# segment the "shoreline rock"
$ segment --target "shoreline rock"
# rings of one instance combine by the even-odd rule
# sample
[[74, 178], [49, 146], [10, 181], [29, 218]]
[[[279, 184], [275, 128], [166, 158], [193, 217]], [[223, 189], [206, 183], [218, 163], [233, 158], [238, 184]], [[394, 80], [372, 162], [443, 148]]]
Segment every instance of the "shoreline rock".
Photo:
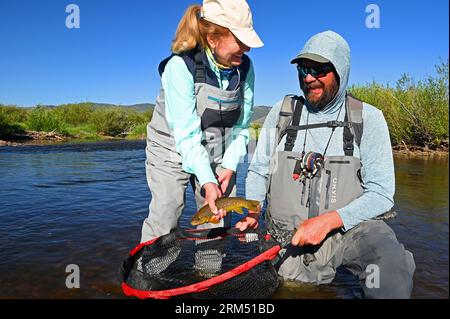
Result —
[[74, 136], [69, 136], [58, 134], [54, 132], [25, 131], [27, 132], [15, 134], [13, 136], [9, 136], [4, 140], [0, 139], [0, 147], [5, 146], [26, 146], [31, 145], [36, 146], [40, 146], [73, 142], [77, 142], [84, 141], [88, 142], [97, 141], [109, 141], [142, 140], [146, 140], [146, 135], [140, 136], [133, 139], [128, 139], [124, 136], [118, 137], [116, 136], [98, 135], [97, 138], [81, 138]]
[[392, 147], [393, 153], [396, 156], [406, 157], [423, 158], [437, 158], [435, 157], [441, 158], [448, 157], [449, 153], [449, 148], [448, 141], [444, 141], [438, 148], [434, 150], [427, 147], [415, 146], [409, 146], [405, 144], [394, 146]]
[[8, 141], [0, 140], [0, 147], [3, 146], [17, 146], [17, 143], [15, 143]]
[[53, 131], [52, 132], [32, 131], [27, 131], [24, 133], [20, 134], [16, 134], [11, 137], [13, 141], [16, 140], [53, 140], [62, 141], [66, 140], [70, 138], [70, 136], [67, 136], [59, 134]]

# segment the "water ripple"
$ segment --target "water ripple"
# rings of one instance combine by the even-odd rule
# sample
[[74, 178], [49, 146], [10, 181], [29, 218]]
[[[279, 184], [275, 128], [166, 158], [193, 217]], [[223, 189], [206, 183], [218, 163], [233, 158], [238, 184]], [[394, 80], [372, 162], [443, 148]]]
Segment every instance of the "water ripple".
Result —
[[[0, 193], [0, 280], [2, 287], [0, 297], [106, 297], [122, 297], [119, 282], [115, 280], [118, 268], [128, 251], [139, 242], [142, 222], [146, 218], [151, 197], [145, 177], [145, 141], [126, 142], [79, 143], [42, 146], [5, 147], [0, 150], [0, 173], [2, 185]], [[449, 216], [448, 193], [448, 163], [428, 161], [406, 161], [396, 158], [396, 207], [399, 217], [390, 223], [399, 239], [414, 255], [417, 265], [413, 298], [448, 298], [448, 236]], [[354, 278], [340, 270], [333, 285], [312, 288], [284, 286], [277, 293], [279, 297], [288, 298], [349, 298], [355, 286]], [[64, 267], [71, 263], [79, 264], [83, 272], [85, 289], [78, 292], [68, 292], [64, 285]], [[189, 227], [190, 218], [196, 210], [192, 189], [188, 187], [186, 208], [180, 222], [182, 227]], [[237, 183], [239, 196], [243, 197], [247, 164], [242, 164], [239, 169]], [[38, 277], [40, 285], [31, 285]]]

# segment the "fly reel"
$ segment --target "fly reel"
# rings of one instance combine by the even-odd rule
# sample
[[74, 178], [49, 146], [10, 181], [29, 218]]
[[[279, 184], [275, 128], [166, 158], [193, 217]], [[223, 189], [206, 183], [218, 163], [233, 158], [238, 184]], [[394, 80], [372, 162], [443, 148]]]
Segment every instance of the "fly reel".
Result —
[[308, 153], [302, 154], [302, 158], [297, 161], [294, 170], [293, 175], [293, 179], [303, 181], [307, 178], [311, 179], [315, 176], [320, 169], [324, 166], [324, 157], [322, 154], [314, 152], [306, 152]]

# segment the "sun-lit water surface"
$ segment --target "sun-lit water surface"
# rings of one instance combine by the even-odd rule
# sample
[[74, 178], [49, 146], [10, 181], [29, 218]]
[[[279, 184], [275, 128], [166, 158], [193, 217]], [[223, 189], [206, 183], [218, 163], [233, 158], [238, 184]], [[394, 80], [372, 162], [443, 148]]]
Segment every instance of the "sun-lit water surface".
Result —
[[[142, 222], [147, 213], [150, 194], [145, 177], [145, 141], [121, 142], [106, 142], [10, 147], [0, 148], [0, 230], [0, 298], [123, 298], [118, 272], [119, 266], [126, 255], [139, 241]], [[426, 160], [416, 160], [396, 158], [396, 210], [400, 216], [389, 223], [402, 243], [414, 254], [417, 266], [413, 298], [448, 298], [448, 229], [449, 214], [448, 193], [448, 161]], [[354, 290], [358, 289], [357, 280], [340, 268], [334, 283], [325, 286], [303, 285], [289, 282], [282, 284], [273, 298], [352, 298]], [[65, 285], [66, 266], [70, 264], [76, 264], [81, 268], [81, 289], [67, 289]], [[181, 227], [187, 227], [191, 216], [196, 210], [192, 193], [189, 188], [187, 195], [187, 205], [181, 223]], [[238, 195], [244, 195], [244, 188], [247, 162], [239, 166], [238, 179]]]

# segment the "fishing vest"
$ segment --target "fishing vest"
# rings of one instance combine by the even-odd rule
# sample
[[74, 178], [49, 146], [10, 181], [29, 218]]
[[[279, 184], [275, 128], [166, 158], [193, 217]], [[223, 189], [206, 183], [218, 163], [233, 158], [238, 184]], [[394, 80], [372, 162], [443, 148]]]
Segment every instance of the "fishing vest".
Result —
[[[362, 111], [363, 106], [362, 102], [348, 94], [346, 98], [345, 109], [346, 113], [344, 121], [329, 121], [325, 123], [312, 124], [299, 126], [302, 111], [304, 102], [303, 97], [291, 96], [286, 96], [283, 101], [277, 126], [277, 146], [286, 134], [284, 150], [276, 151], [270, 160], [269, 183], [267, 198], [268, 204], [266, 214], [266, 224], [270, 233], [276, 238], [278, 233], [285, 234], [287, 230], [295, 230], [302, 221], [323, 213], [341, 208], [360, 196], [363, 192], [362, 182], [360, 174], [361, 163], [359, 158], [353, 156], [355, 144], [359, 147], [363, 130]], [[313, 178], [302, 181], [294, 178], [298, 170], [298, 165], [302, 158], [302, 153], [292, 151], [297, 137], [298, 130], [313, 130], [320, 127], [328, 127], [331, 131], [338, 127], [343, 127], [343, 142], [344, 156], [329, 156], [325, 154], [322, 165]]]
[[[250, 66], [250, 59], [245, 55], [242, 56], [243, 61], [228, 78], [229, 84], [226, 89], [220, 89], [219, 80], [213, 70], [210, 68], [208, 58], [203, 50], [195, 49], [188, 52], [178, 55], [183, 59], [194, 79], [196, 103], [196, 111], [201, 121], [202, 139], [202, 143], [209, 155], [211, 162], [220, 163], [223, 157], [226, 148], [232, 140], [232, 128], [240, 118], [243, 102], [244, 104], [243, 88]], [[175, 142], [172, 131], [169, 127], [165, 115], [165, 100], [163, 87], [161, 87], [159, 95], [157, 99], [151, 122], [149, 124], [149, 132], [153, 133], [151, 139], [163, 146], [171, 150], [176, 151], [175, 146]], [[161, 76], [167, 63], [173, 55], [160, 62], [159, 72]]]

